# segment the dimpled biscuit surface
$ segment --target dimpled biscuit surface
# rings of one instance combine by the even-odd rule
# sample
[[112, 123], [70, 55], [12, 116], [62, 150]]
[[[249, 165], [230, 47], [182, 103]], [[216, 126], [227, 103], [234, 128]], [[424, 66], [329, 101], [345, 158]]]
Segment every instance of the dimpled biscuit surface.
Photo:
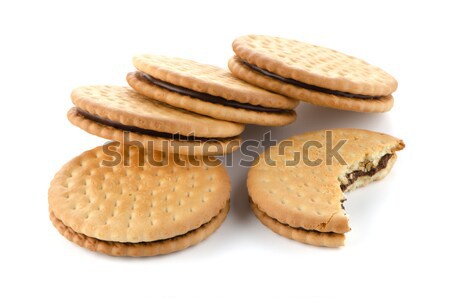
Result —
[[[142, 165], [143, 154], [134, 146], [128, 149], [114, 142], [106, 147], [99, 147], [83, 153], [66, 164], [55, 176], [50, 185], [48, 197], [50, 212], [66, 226], [76, 232], [99, 240], [131, 243], [148, 242], [171, 238], [196, 229], [208, 222], [226, 207], [230, 194], [230, 182], [224, 167], [214, 158], [196, 158], [164, 154], [158, 151], [144, 152], [145, 161]], [[113, 151], [121, 155], [121, 162], [117, 163], [117, 157], [109, 151]]]
[[278, 37], [259, 35], [247, 35], [235, 39], [233, 43], [233, 49], [238, 57], [252, 64], [286, 78], [290, 78], [308, 84], [324, 88], [357, 94], [377, 96], [387, 96], [396, 90], [397, 82], [394, 78], [383, 70], [362, 60], [331, 49], [294, 40]]
[[[322, 232], [344, 233], [350, 230], [348, 223], [348, 218], [341, 206], [342, 201], [345, 197], [341, 189], [341, 182], [347, 173], [357, 170], [362, 166], [371, 162], [376, 166], [379, 159], [386, 154], [394, 154], [391, 163], [395, 162], [395, 152], [402, 149], [404, 145], [402, 141], [394, 137], [381, 133], [356, 129], [334, 129], [328, 131], [322, 130], [294, 136], [281, 142], [262, 153], [249, 172], [247, 183], [250, 198], [259, 210], [279, 222], [295, 228], [300, 228]], [[327, 161], [331, 149], [337, 146], [339, 154], [330, 156], [341, 156], [341, 160], [334, 157]], [[382, 179], [387, 173], [380, 172], [380, 176], [373, 176], [374, 179]], [[360, 186], [366, 185], [370, 181], [364, 181]], [[391, 168], [393, 164], [388, 164], [387, 169]]]
[[204, 64], [190, 60], [181, 58], [147, 54], [135, 56], [133, 62], [136, 68], [143, 72], [163, 81], [199, 92], [221, 97], [230, 100], [268, 107], [287, 109], [291, 109], [297, 106], [298, 102], [286, 97], [254, 86], [236, 78], [227, 70], [212, 65]]
[[125, 125], [131, 126], [173, 134], [178, 133], [185, 136], [194, 135], [200, 137], [231, 137], [239, 135], [245, 127], [241, 124], [218, 120], [173, 107], [139, 94], [129, 87], [102, 85], [97, 86], [85, 86], [74, 89], [71, 96], [75, 106], [94, 115]]

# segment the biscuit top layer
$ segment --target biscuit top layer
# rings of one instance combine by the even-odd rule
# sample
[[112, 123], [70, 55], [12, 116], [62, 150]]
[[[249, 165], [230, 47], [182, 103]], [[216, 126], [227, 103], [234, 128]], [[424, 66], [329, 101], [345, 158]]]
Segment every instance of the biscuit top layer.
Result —
[[221, 97], [225, 99], [253, 105], [259, 105], [273, 108], [290, 109], [294, 108], [298, 105], [298, 101], [265, 90], [249, 84], [235, 77], [227, 70], [214, 66], [180, 58], [147, 54], [135, 56], [132, 61], [137, 69], [158, 79], [169, 83], [199, 92]]
[[375, 96], [387, 96], [397, 89], [397, 81], [390, 75], [381, 69], [362, 60], [327, 48], [293, 40], [276, 37], [257, 35], [248, 35], [237, 38], [233, 43], [233, 49], [238, 57], [251, 64], [283, 77], [323, 88], [356, 94]]
[[[124, 165], [124, 148], [115, 143], [108, 147], [121, 155], [122, 162], [114, 165], [101, 164], [105, 161], [112, 161], [112, 155], [100, 147], [85, 152], [67, 163], [55, 176], [49, 188], [49, 208], [59, 220], [78, 233], [105, 241], [126, 242], [147, 242], [170, 238], [187, 233], [208, 222], [225, 207], [230, 195], [230, 185], [229, 178], [224, 167], [208, 165], [206, 157], [194, 159], [199, 165], [186, 161], [188, 157], [169, 155], [154, 151], [150, 155], [154, 161], [167, 162], [163, 164], [150, 163], [145, 151], [145, 162], [140, 165], [139, 158], [143, 156], [136, 147], [129, 147], [129, 166]], [[185, 162], [185, 165], [176, 162], [176, 158]], [[213, 158], [209, 158], [210, 161], [218, 161]]]
[[72, 100], [76, 107], [101, 118], [120, 123], [124, 125], [173, 134], [178, 134], [186, 136], [194, 135], [199, 137], [224, 138], [238, 136], [243, 130], [245, 125], [215, 119], [176, 108], [141, 95], [128, 87], [101, 85], [97, 86], [85, 86], [74, 89], [71, 95]]
[[[334, 158], [327, 162], [327, 139], [325, 130], [298, 135], [281, 142], [264, 152], [249, 172], [247, 182], [250, 196], [259, 209], [271, 217], [289, 226], [321, 231], [343, 233], [349, 230], [348, 219], [341, 207], [341, 202], [344, 198], [341, 185], [347, 174], [360, 169], [363, 163], [370, 163], [376, 168], [380, 159], [387, 154], [392, 154], [404, 147], [403, 141], [388, 135], [364, 130], [352, 129], [331, 129], [332, 141], [329, 145], [333, 147], [342, 140], [346, 141], [338, 151], [344, 162], [343, 164]], [[298, 158], [295, 162], [295, 154]], [[308, 150], [308, 156], [305, 155]]]

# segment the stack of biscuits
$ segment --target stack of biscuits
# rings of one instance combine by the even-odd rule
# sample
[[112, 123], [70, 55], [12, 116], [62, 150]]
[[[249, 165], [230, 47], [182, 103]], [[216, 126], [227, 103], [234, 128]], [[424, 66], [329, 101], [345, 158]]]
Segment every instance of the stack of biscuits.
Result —
[[[326, 48], [277, 37], [248, 35], [236, 39], [233, 43], [234, 57], [229, 60], [229, 70], [185, 59], [150, 54], [134, 56], [133, 61], [136, 70], [125, 76], [129, 86], [94, 85], [75, 88], [71, 95], [74, 106], [68, 113], [69, 121], [87, 132], [112, 141], [84, 153], [70, 161], [57, 173], [51, 183], [48, 196], [51, 221], [61, 234], [82, 247], [114, 256], [150, 256], [174, 252], [198, 243], [213, 233], [225, 219], [230, 205], [230, 180], [224, 167], [215, 156], [227, 154], [239, 148], [245, 124], [276, 126], [288, 125], [296, 120], [295, 109], [300, 101], [333, 108], [363, 112], [386, 112], [393, 106], [392, 92], [397, 88], [397, 81], [384, 71], [361, 60]], [[255, 214], [266, 226], [281, 235], [309, 244], [334, 247], [343, 245], [344, 233], [349, 231], [348, 220], [343, 208], [344, 192], [382, 178], [388, 173], [396, 159], [396, 152], [404, 147], [403, 141], [384, 134], [354, 129], [330, 129], [292, 137], [290, 149], [280, 155], [279, 145], [272, 147], [255, 160], [247, 178], [250, 203]], [[330, 132], [334, 143], [347, 139], [340, 152], [344, 162], [337, 160], [312, 166], [304, 163], [289, 164], [289, 160], [309, 141], [328, 142]], [[318, 160], [327, 157], [326, 146], [317, 146], [307, 151]]]

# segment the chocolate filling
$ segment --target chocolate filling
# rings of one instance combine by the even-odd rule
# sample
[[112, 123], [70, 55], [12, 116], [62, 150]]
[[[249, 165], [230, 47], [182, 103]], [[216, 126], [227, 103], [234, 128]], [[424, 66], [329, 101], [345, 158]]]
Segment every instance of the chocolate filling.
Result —
[[[377, 166], [373, 168], [368, 171], [364, 171], [360, 170], [354, 171], [346, 175], [348, 182], [347, 184], [341, 184], [341, 190], [344, 191], [360, 177], [365, 176], [372, 176], [386, 167], [388, 162], [393, 155], [388, 153], [383, 156], [379, 161]], [[270, 217], [270, 216], [259, 209], [257, 205], [253, 202], [252, 198], [249, 196], [250, 203], [255, 205], [253, 206], [270, 218], [283, 225], [292, 228], [306, 231], [311, 232], [323, 233], [334, 234], [340, 234], [333, 232], [323, 232], [316, 230], [309, 230], [302, 227], [293, 227], [285, 223], [283, 223], [274, 218]], [[345, 212], [344, 202], [346, 201], [346, 197], [340, 200], [341, 207]]]
[[174, 134], [162, 132], [126, 125], [107, 119], [101, 117], [90, 113], [82, 109], [76, 108], [77, 113], [81, 116], [92, 121], [99, 123], [103, 125], [110, 126], [120, 130], [142, 134], [157, 137], [175, 140], [182, 141], [197, 141], [201, 142], [212, 141], [224, 141], [233, 139], [235, 137], [225, 138], [210, 138], [190, 136], [186, 136], [179, 134]]
[[392, 156], [393, 154], [388, 153], [383, 156], [379, 161], [377, 166], [369, 170], [370, 171], [357, 170], [347, 174], [346, 176], [347, 180], [347, 184], [341, 184], [340, 188], [343, 192], [360, 177], [367, 176], [371, 177], [372, 176], [383, 169], [386, 168], [388, 162]]
[[335, 90], [333, 90], [317, 86], [312, 85], [288, 78], [285, 78], [269, 71], [261, 68], [255, 65], [249, 63], [241, 59], [240, 61], [245, 65], [251, 69], [266, 76], [270, 77], [274, 79], [306, 89], [319, 92], [339, 96], [350, 98], [361, 99], [379, 99], [383, 96], [374, 96], [368, 95], [356, 94]]
[[174, 92], [184, 95], [199, 99], [200, 100], [220, 105], [260, 112], [277, 113], [291, 113], [291, 110], [275, 108], [266, 107], [255, 105], [248, 104], [226, 99], [218, 96], [214, 96], [206, 93], [199, 92], [186, 88], [169, 83], [155, 78], [149, 75], [139, 71], [135, 72], [135, 73], [138, 80], [153, 84], [157, 86], [168, 90]]
[[345, 211], [345, 209], [344, 202], [348, 199], [344, 198], [340, 200], [341, 204], [341, 208]]

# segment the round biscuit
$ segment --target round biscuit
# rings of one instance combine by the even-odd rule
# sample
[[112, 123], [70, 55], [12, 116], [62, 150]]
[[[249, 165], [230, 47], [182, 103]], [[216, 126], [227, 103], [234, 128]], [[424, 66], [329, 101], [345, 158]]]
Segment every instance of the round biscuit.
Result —
[[111, 143], [85, 152], [65, 164], [51, 182], [48, 193], [49, 211], [66, 226], [78, 233], [104, 241], [135, 243], [156, 241], [171, 238], [188, 233], [211, 221], [226, 205], [230, 197], [230, 180], [224, 167], [217, 159], [210, 157], [197, 158], [186, 156], [167, 154], [156, 151], [149, 151], [123, 144]]
[[289, 124], [295, 121], [296, 117], [296, 112], [292, 110], [280, 113], [276, 113], [255, 111], [227, 106], [213, 103], [205, 101], [165, 89], [150, 83], [144, 82], [138, 79], [135, 73], [128, 73], [127, 80], [129, 84], [134, 90], [143, 95], [161, 101], [170, 105], [203, 115], [209, 116], [217, 119], [239, 123], [272, 126], [280, 126]]
[[125, 125], [162, 132], [187, 136], [194, 135], [198, 137], [225, 138], [238, 136], [244, 129], [244, 125], [215, 119], [197, 114], [170, 106], [161, 102], [141, 95], [129, 87], [100, 85], [98, 86], [85, 86], [74, 89], [71, 95], [74, 105], [78, 108], [96, 116]]
[[[371, 163], [375, 166], [379, 159], [386, 154], [393, 154], [385, 170], [379, 172], [370, 179], [363, 177], [355, 182], [347, 191], [384, 177], [391, 168], [396, 159], [395, 151], [403, 149], [404, 145], [401, 140], [385, 134], [365, 130], [353, 129], [334, 129], [317, 131], [294, 136], [278, 143], [261, 154], [248, 173], [247, 185], [250, 197], [259, 210], [278, 222], [294, 228], [298, 227], [308, 230], [327, 232], [344, 233], [350, 230], [347, 215], [340, 205], [345, 198], [341, 188], [347, 174]], [[338, 154], [343, 160], [339, 161], [336, 157], [330, 158], [330, 150], [338, 145]]]
[[252, 64], [276, 74], [308, 84], [332, 90], [372, 96], [386, 96], [397, 90], [397, 81], [385, 71], [358, 58], [327, 48], [295, 40], [278, 37], [259, 35], [246, 35], [235, 39], [233, 43], [233, 49], [238, 57]]
[[157, 55], [144, 54], [133, 57], [133, 64], [137, 69], [158, 79], [169, 83], [199, 92], [221, 97], [226, 99], [248, 104], [274, 108], [287, 109], [294, 109], [298, 104], [298, 102], [282, 95], [273, 93], [257, 87], [236, 78], [227, 70], [212, 65], [204, 64], [187, 59]]

